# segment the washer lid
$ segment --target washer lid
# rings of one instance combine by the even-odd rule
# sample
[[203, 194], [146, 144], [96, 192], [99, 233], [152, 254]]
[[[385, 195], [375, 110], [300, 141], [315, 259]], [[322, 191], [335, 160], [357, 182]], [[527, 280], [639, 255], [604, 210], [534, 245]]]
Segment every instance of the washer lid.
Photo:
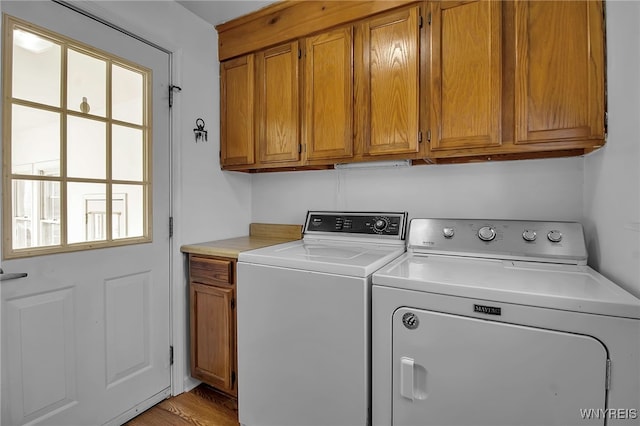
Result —
[[581, 265], [565, 265], [445, 256], [418, 256], [407, 253], [373, 275], [373, 284], [404, 289], [470, 298], [587, 313], [640, 319], [640, 300], [589, 267]]
[[313, 240], [305, 239], [239, 253], [238, 261], [241, 262], [326, 273], [359, 277], [366, 277], [402, 254], [405, 250], [404, 245], [392, 244], [360, 243], [326, 240]]

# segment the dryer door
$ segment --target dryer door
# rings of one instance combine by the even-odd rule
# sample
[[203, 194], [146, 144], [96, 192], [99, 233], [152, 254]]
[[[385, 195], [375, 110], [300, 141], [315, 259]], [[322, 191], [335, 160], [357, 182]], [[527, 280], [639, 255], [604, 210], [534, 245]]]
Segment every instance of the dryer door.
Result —
[[[600, 341], [587, 336], [415, 309], [401, 308], [393, 316], [393, 425], [454, 425], [458, 426], [539, 425], [603, 425], [605, 416], [607, 351]], [[589, 408], [592, 419], [582, 419]]]

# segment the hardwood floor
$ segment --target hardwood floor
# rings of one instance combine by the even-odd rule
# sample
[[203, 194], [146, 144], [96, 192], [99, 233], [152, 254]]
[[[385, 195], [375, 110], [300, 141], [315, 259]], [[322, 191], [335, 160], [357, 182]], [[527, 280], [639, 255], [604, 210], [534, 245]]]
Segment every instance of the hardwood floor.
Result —
[[221, 393], [206, 385], [202, 384], [191, 391], [163, 401], [126, 423], [125, 426], [148, 426], [169, 425], [174, 426], [190, 425], [213, 426], [238, 426], [237, 401]]

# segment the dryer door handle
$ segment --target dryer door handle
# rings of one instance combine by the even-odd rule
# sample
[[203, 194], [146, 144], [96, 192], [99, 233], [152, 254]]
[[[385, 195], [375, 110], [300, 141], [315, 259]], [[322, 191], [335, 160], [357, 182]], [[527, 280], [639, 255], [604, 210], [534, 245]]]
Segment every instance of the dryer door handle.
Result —
[[400, 357], [400, 390], [401, 396], [413, 402], [427, 399], [428, 395], [427, 377], [428, 373], [425, 367], [415, 362], [414, 358], [404, 357]]
[[401, 357], [400, 362], [400, 392], [402, 396], [414, 402], [414, 359], [406, 357]]

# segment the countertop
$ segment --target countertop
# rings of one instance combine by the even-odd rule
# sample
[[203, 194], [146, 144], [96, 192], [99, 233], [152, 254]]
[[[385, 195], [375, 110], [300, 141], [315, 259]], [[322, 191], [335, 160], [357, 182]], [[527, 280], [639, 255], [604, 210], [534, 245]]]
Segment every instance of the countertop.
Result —
[[240, 237], [189, 244], [181, 246], [182, 253], [211, 256], [217, 256], [237, 259], [240, 252], [296, 240], [302, 238], [302, 226], [300, 225], [251, 223], [250, 228], [249, 235]]

